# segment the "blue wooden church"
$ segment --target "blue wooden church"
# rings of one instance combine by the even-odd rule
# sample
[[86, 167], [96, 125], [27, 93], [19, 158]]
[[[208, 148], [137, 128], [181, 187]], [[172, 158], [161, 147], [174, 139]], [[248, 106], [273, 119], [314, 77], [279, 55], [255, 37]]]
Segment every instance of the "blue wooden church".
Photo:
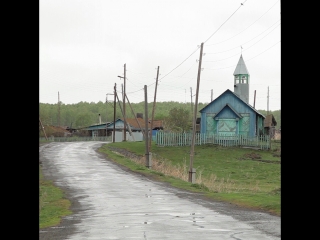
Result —
[[234, 92], [228, 89], [206, 106], [199, 111], [201, 114], [200, 133], [224, 135], [241, 135], [251, 137], [259, 136], [264, 134], [264, 121], [265, 117], [249, 104], [249, 82], [250, 76], [243, 59], [242, 55], [241, 55], [233, 75], [234, 75]]

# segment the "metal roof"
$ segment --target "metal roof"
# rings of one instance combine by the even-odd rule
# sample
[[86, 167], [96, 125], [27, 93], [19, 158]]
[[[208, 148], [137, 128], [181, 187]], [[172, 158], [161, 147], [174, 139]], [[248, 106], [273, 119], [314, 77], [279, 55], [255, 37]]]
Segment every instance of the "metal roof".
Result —
[[[249, 104], [247, 103], [243, 100], [236, 94], [230, 90], [228, 88], [226, 91], [221, 94], [215, 99], [210, 103], [200, 110], [199, 112], [201, 112], [210, 105], [214, 103], [213, 102], [217, 101], [216, 100], [227, 92], [230, 92], [235, 96], [241, 101], [244, 103], [255, 112], [259, 115], [263, 117], [264, 119], [265, 117], [265, 116], [259, 112], [253, 107]], [[232, 107], [229, 105], [228, 103], [229, 107]]]
[[232, 108], [228, 103], [226, 105], [222, 107], [220, 111], [217, 112], [216, 116], [218, 116], [221, 111], [227, 107], [228, 107], [239, 117], [237, 118], [242, 118], [242, 116], [236, 111], [234, 110], [236, 109]]
[[249, 74], [248, 70], [247, 69], [243, 59], [242, 54], [241, 55], [235, 70], [233, 74], [233, 75], [244, 74]]

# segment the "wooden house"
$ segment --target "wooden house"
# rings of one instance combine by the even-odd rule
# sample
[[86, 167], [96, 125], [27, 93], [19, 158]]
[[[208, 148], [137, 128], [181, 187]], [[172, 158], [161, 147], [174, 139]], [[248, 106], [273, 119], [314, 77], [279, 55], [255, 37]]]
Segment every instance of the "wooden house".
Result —
[[250, 76], [241, 54], [239, 61], [233, 74], [234, 76], [234, 92], [228, 89], [206, 106], [200, 110], [201, 115], [200, 130], [201, 133], [209, 134], [230, 135], [241, 135], [250, 137], [259, 136], [264, 134], [264, 121], [265, 117], [249, 104], [249, 78]]
[[[82, 129], [81, 130], [86, 132], [86, 136], [98, 137], [105, 136], [112, 136], [113, 131], [114, 129], [117, 135], [117, 139], [119, 139], [122, 133], [121, 139], [123, 139], [124, 123], [124, 118], [119, 118], [114, 122], [103, 123], [97, 124], [91, 125]], [[136, 118], [127, 118], [126, 121], [127, 125], [126, 126], [126, 139], [133, 141], [138, 141], [144, 139], [143, 135], [145, 130], [145, 119], [143, 119], [143, 114], [139, 113]], [[163, 130], [163, 120], [154, 120], [152, 126], [152, 136], [155, 136], [157, 130]], [[147, 131], [150, 132], [151, 126], [151, 120], [148, 120], [148, 124]], [[133, 136], [130, 134], [133, 133]], [[100, 118], [100, 113], [99, 116]]]
[[[132, 135], [135, 136], [135, 141], [139, 140], [137, 139], [143, 140], [144, 138], [144, 134], [146, 130], [145, 123], [145, 119], [143, 119], [141, 114], [136, 116], [139, 116], [135, 118], [127, 118], [126, 121], [127, 125], [126, 130], [126, 139], [130, 139], [130, 132], [134, 134]], [[110, 132], [110, 135], [113, 131], [114, 126], [115, 127], [115, 131], [118, 132], [122, 132], [123, 134], [124, 126], [124, 119], [120, 118], [115, 121], [115, 124], [112, 123], [108, 124], [106, 128], [108, 133]], [[154, 120], [152, 126], [152, 134], [153, 138], [154, 138], [157, 131], [163, 129], [163, 121], [161, 120]], [[151, 120], [148, 120], [147, 132], [150, 133], [151, 127]]]

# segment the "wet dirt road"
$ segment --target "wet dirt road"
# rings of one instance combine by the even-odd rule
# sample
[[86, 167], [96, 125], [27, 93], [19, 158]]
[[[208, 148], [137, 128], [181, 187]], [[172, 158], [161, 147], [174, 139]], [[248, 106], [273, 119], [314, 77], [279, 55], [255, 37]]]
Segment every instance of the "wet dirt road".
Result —
[[248, 240], [281, 239], [280, 228], [280, 217], [273, 216], [265, 213], [241, 209], [221, 202], [207, 201], [198, 194], [188, 192], [170, 187], [163, 183], [150, 180], [143, 176], [125, 171], [95, 151], [99, 147], [107, 142], [70, 142], [62, 143], [55, 142], [39, 146], [39, 156], [45, 177], [53, 182], [64, 190], [68, 199], [72, 201], [72, 208], [73, 214], [64, 218], [59, 226], [39, 230], [39, 240], [72, 239], [80, 240], [85, 239], [165, 239], [176, 240], [212, 239], [219, 240], [225, 239]]

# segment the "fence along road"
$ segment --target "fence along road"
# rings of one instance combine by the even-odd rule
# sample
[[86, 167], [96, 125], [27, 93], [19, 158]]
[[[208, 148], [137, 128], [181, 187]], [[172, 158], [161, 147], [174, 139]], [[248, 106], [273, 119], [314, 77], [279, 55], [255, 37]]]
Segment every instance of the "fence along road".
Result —
[[265, 213], [245, 210], [224, 203], [205, 200], [200, 194], [191, 193], [173, 188], [164, 183], [154, 182], [143, 176], [126, 171], [106, 159], [94, 150], [107, 142], [89, 141], [91, 142], [53, 142], [41, 145], [39, 149], [44, 175], [47, 179], [52, 180], [58, 186], [65, 190], [67, 196], [72, 202], [72, 209], [74, 213], [64, 218], [59, 226], [40, 230], [40, 240], [49, 239], [134, 239], [181, 239], [185, 240], [192, 239], [213, 239], [217, 240], [224, 239], [241, 239], [250, 240], [281, 239], [280, 230], [280, 217], [273, 216]]

